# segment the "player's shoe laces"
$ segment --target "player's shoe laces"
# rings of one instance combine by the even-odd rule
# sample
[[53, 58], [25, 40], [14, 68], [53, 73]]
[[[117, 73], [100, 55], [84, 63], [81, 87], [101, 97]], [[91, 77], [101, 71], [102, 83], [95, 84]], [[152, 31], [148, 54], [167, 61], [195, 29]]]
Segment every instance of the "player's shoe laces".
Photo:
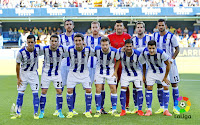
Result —
[[138, 112], [138, 108], [134, 108], [134, 110], [130, 113], [132, 114], [136, 114]]
[[131, 114], [131, 111], [129, 107], [126, 108], [126, 113], [129, 114]]
[[[90, 108], [90, 112], [92, 115], [92, 110]], [[85, 111], [83, 114], [85, 114], [87, 112]]]
[[159, 108], [158, 111], [155, 112], [155, 114], [160, 114], [164, 112], [164, 109], [163, 108]]
[[92, 118], [92, 116], [90, 112], [86, 112], [85, 115], [87, 118]]
[[35, 113], [34, 115], [34, 119], [39, 119], [39, 117], [38, 113]]
[[58, 110], [55, 110], [54, 114], [53, 112], [53, 116], [58, 116], [59, 114]]
[[72, 118], [74, 114], [72, 113], [74, 112], [69, 112], [67, 116], [65, 117], [70, 118]]
[[118, 112], [116, 110], [111, 112], [113, 113], [111, 115], [116, 117], [120, 117], [120, 113], [119, 115]]
[[74, 108], [73, 110], [73, 115], [78, 115], [78, 114], [75, 110]]
[[44, 116], [44, 112], [40, 112], [39, 117], [39, 118], [43, 118]]
[[65, 116], [61, 113], [63, 112], [59, 112], [58, 117], [61, 118], [65, 118]]
[[109, 109], [108, 114], [112, 114], [112, 108], [110, 108], [110, 111]]
[[173, 112], [174, 114], [179, 115], [181, 113], [176, 109], [174, 107]]
[[104, 109], [103, 107], [100, 111], [101, 113], [102, 114], [108, 114]]
[[144, 114], [142, 110], [138, 110], [137, 114], [140, 116], [144, 116]]
[[100, 117], [101, 116], [101, 112], [97, 111], [94, 116], [95, 117]]
[[10, 118], [13, 119], [21, 118], [21, 114], [17, 114], [17, 112], [15, 115]]
[[147, 110], [146, 114], [144, 115], [147, 116], [148, 116], [152, 115], [152, 111], [151, 110]]
[[168, 116], [172, 116], [171, 112], [170, 114], [168, 110], [165, 110], [163, 114], [164, 115]]
[[122, 116], [126, 115], [126, 110], [122, 110], [120, 114], [120, 116]]

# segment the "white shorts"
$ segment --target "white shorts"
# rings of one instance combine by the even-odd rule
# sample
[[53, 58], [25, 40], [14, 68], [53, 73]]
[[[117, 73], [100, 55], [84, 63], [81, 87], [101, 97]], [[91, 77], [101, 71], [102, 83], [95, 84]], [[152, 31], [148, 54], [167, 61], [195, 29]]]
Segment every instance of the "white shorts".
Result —
[[38, 91], [39, 89], [39, 81], [38, 72], [36, 71], [20, 71], [20, 77], [22, 81], [21, 84], [22, 82], [22, 86], [21, 86], [16, 90], [21, 91], [27, 90], [26, 89], [27, 85], [30, 84], [30, 86], [33, 92], [34, 91]]
[[101, 74], [100, 74], [96, 72], [95, 75], [95, 82], [94, 80], [95, 84], [105, 84], [105, 80], [107, 80], [107, 83], [110, 84], [117, 85], [117, 80], [115, 76], [111, 76], [114, 74], [112, 73], [109, 74], [111, 75]]
[[41, 80], [41, 88], [45, 88], [48, 89], [51, 82], [53, 82], [54, 87], [57, 89], [61, 89], [62, 87], [62, 81], [61, 74], [59, 71], [58, 75], [47, 76], [49, 75], [46, 73], [42, 73]]
[[62, 83], [63, 88], [65, 86], [67, 82], [67, 78], [69, 71], [69, 66], [65, 65], [67, 66], [64, 65], [61, 65], [61, 69]]
[[91, 89], [91, 81], [89, 75], [89, 71], [85, 71], [82, 73], [78, 72], [74, 72], [70, 70], [68, 74], [67, 83], [67, 88], [73, 88], [78, 84], [82, 83], [83, 89]]
[[91, 80], [92, 85], [93, 84], [95, 75], [95, 72], [96, 68], [92, 68], [88, 67], [89, 71], [89, 75]]
[[[147, 86], [153, 86], [154, 84], [155, 83], [159, 83], [160, 82], [163, 86], [170, 86], [168, 85], [164, 82], [162, 82], [163, 79], [165, 75], [165, 71], [162, 73], [153, 73], [153, 71], [152, 70], [148, 70], [146, 78]], [[170, 80], [169, 75], [168, 76], [168, 80]], [[159, 82], [155, 82], [157, 81], [159, 81]]]
[[169, 74], [171, 84], [172, 83], [179, 83], [180, 81], [180, 77], [179, 76], [177, 67], [175, 61], [171, 64], [171, 68]]
[[121, 87], [128, 87], [130, 83], [130, 82], [134, 82], [133, 83], [136, 87], [137, 88], [142, 88], [143, 83], [142, 80], [142, 75], [141, 71], [137, 71], [138, 76], [134, 76], [133, 72], [132, 74], [131, 72], [131, 76], [127, 76], [127, 73], [122, 71], [120, 83], [121, 83]]

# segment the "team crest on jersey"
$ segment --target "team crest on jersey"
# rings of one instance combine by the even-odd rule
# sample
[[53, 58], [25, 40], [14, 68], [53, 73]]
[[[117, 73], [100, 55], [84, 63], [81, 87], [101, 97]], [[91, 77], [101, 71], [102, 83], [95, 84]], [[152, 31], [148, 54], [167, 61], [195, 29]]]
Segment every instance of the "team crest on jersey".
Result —
[[111, 59], [111, 58], [112, 57], [108, 58]]
[[85, 54], [82, 56], [87, 56]]
[[135, 60], [131, 60], [131, 63], [135, 62], [133, 61]]

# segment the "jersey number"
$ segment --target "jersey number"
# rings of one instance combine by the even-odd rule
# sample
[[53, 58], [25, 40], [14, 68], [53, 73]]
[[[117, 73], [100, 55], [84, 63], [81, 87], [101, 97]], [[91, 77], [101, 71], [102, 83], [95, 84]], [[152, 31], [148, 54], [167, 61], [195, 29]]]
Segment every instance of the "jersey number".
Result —
[[175, 76], [174, 78], [175, 82], [178, 82], [179, 81], [178, 76]]
[[62, 82], [57, 82], [57, 87], [62, 87]]
[[38, 87], [38, 84], [36, 84], [36, 91]]

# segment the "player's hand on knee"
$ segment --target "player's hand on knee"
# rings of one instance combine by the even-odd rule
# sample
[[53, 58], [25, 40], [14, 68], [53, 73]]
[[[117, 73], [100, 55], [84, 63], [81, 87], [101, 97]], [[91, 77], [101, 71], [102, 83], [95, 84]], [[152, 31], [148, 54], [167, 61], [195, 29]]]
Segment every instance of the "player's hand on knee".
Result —
[[117, 79], [118, 79], [117, 72], [114, 72], [112, 76], [112, 77], [115, 76], [116, 78]]
[[168, 85], [170, 85], [170, 81], [166, 78], [164, 77], [162, 81], [163, 83], [163, 81]]
[[21, 86], [23, 86], [21, 82], [22, 82], [21, 78], [19, 78], [17, 82], [18, 88]]

